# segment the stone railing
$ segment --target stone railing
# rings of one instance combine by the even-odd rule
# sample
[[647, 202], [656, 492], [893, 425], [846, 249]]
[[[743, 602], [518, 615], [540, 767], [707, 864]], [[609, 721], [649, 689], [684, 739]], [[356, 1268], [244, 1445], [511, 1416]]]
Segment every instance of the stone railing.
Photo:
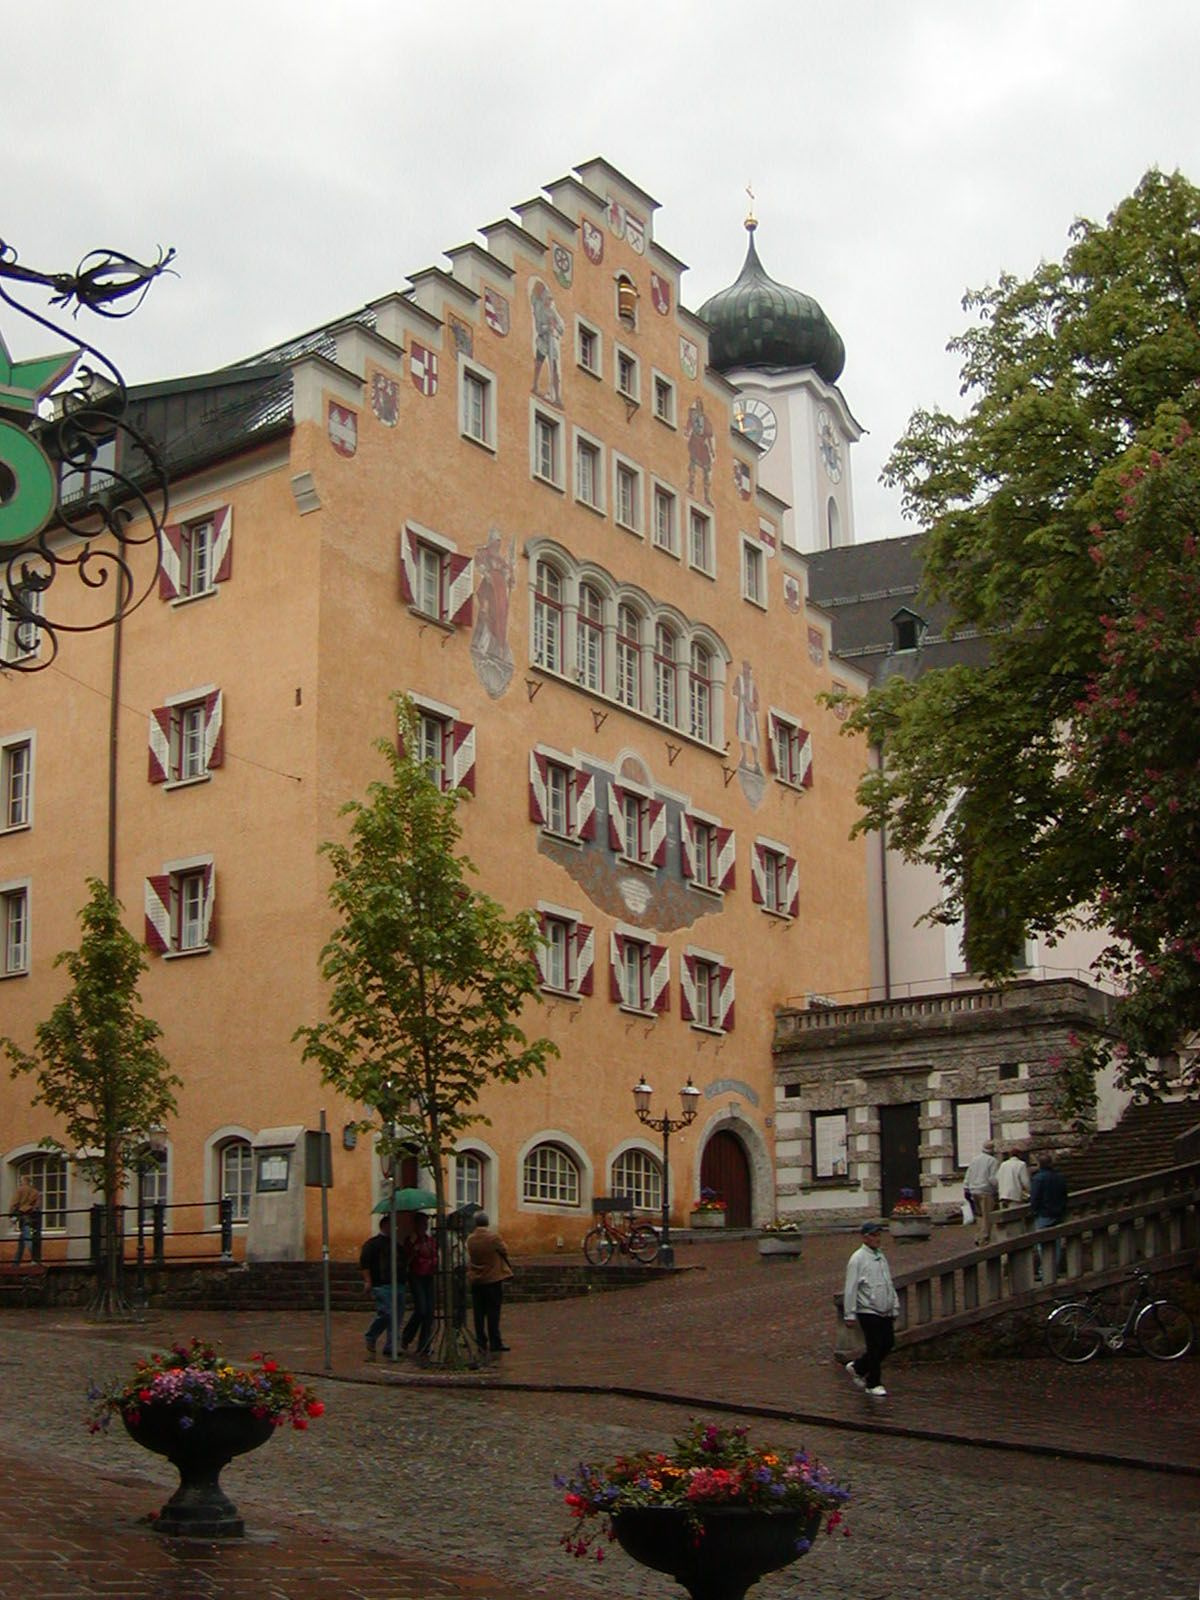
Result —
[[[1017, 1233], [961, 1256], [899, 1275], [894, 1279], [901, 1304], [897, 1325], [897, 1344], [921, 1342], [1044, 1299], [1051, 1299], [1072, 1288], [1092, 1288], [1120, 1278], [1135, 1263], [1161, 1268], [1192, 1263], [1200, 1244], [1200, 1164], [1191, 1163], [1127, 1183], [1103, 1187], [1124, 1194], [1139, 1185], [1160, 1184], [1162, 1191], [1131, 1204], [1107, 1204], [1079, 1210], [1098, 1190], [1083, 1192], [1073, 1204], [1073, 1215], [1058, 1227]], [[842, 1296], [835, 1296], [838, 1356], [848, 1352], [856, 1337], [843, 1320]]]

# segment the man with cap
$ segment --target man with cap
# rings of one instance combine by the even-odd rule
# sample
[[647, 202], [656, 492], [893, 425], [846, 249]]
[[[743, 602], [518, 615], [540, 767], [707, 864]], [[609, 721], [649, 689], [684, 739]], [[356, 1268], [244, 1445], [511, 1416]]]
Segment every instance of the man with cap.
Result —
[[843, 1298], [843, 1312], [847, 1324], [858, 1323], [866, 1346], [864, 1355], [846, 1364], [846, 1370], [853, 1382], [873, 1398], [885, 1398], [887, 1393], [881, 1382], [881, 1366], [894, 1344], [894, 1323], [899, 1310], [899, 1301], [887, 1261], [880, 1248], [882, 1224], [872, 1221], [861, 1224], [862, 1244], [852, 1253], [847, 1266]]
[[964, 1178], [965, 1191], [975, 1215], [976, 1223], [975, 1244], [983, 1247], [990, 1241], [994, 1208], [997, 1193], [999, 1164], [995, 1158], [993, 1141], [988, 1140], [967, 1166]]

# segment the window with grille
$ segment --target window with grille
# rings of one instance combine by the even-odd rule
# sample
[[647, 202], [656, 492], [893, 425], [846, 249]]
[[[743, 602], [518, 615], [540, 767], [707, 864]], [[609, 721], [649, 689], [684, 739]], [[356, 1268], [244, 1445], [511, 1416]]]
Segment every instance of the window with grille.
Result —
[[766, 582], [765, 553], [762, 547], [747, 541], [742, 542], [742, 594], [745, 599], [760, 606], [766, 604]]
[[711, 576], [714, 570], [712, 520], [707, 514], [695, 508], [691, 508], [689, 514], [689, 565]]
[[677, 638], [670, 626], [661, 623], [656, 625], [654, 659], [655, 715], [657, 720], [673, 727], [676, 722], [676, 660]]
[[712, 706], [713, 696], [711, 652], [703, 644], [693, 643], [690, 652], [689, 695], [689, 731], [693, 737], [708, 743], [712, 738]]
[[562, 671], [562, 638], [563, 634], [562, 579], [557, 569], [548, 562], [542, 561], [537, 564], [534, 609], [534, 664], [555, 672]]
[[654, 501], [653, 541], [656, 547], [672, 554], [677, 554], [677, 519], [676, 512], [677, 502], [674, 494], [661, 486], [654, 486]]
[[30, 738], [15, 738], [0, 744], [0, 829], [15, 829], [29, 827], [32, 815], [33, 746]]
[[219, 1198], [232, 1201], [232, 1216], [234, 1222], [247, 1222], [249, 1217], [252, 1176], [252, 1149], [250, 1143], [243, 1139], [234, 1139], [222, 1146], [219, 1153]]
[[54, 1152], [27, 1155], [14, 1164], [15, 1184], [30, 1183], [41, 1195], [42, 1231], [62, 1231], [66, 1228], [67, 1190], [67, 1163], [64, 1155]]
[[534, 416], [533, 443], [533, 470], [535, 476], [557, 487], [561, 480], [560, 443], [560, 427], [558, 422], [542, 413], [536, 412]]
[[628, 1197], [633, 1210], [643, 1212], [662, 1212], [662, 1175], [660, 1162], [647, 1152], [635, 1149], [624, 1152], [613, 1162], [611, 1192]]
[[493, 387], [491, 380], [480, 371], [464, 366], [461, 373], [462, 419], [462, 432], [468, 438], [490, 447], [494, 444]]
[[623, 605], [618, 608], [616, 645], [617, 659], [617, 698], [623, 704], [636, 710], [641, 705], [641, 619], [632, 607]]
[[522, 1168], [522, 1194], [525, 1201], [564, 1206], [578, 1206], [580, 1202], [580, 1171], [574, 1159], [561, 1147], [553, 1144], [543, 1144], [537, 1146], [525, 1156]]
[[580, 586], [577, 616], [577, 679], [582, 686], [594, 692], [603, 692], [604, 635], [603, 630], [604, 608], [603, 598], [597, 590], [589, 585], [585, 584]]
[[2, 976], [10, 976], [27, 974], [30, 966], [30, 935], [29, 890], [26, 885], [15, 885], [0, 889], [0, 955], [3, 961]]
[[577, 341], [577, 360], [580, 367], [597, 377], [601, 374], [601, 340], [599, 331], [581, 320], [576, 323]]
[[593, 509], [602, 509], [602, 497], [601, 452], [598, 446], [585, 439], [577, 439], [576, 444], [576, 498]]
[[653, 406], [655, 416], [658, 420], [673, 425], [676, 419], [675, 392], [674, 385], [666, 378], [660, 374], [655, 374]]
[[454, 1155], [454, 1187], [456, 1208], [470, 1205], [482, 1210], [485, 1202], [486, 1159], [474, 1151], [460, 1151]]

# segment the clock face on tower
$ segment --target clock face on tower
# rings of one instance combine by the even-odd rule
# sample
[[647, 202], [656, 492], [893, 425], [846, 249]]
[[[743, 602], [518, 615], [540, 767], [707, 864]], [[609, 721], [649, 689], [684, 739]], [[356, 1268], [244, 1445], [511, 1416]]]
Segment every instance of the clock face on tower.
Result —
[[826, 409], [822, 408], [817, 412], [816, 425], [820, 455], [827, 475], [832, 482], [839, 483], [842, 473], [842, 453], [841, 444], [833, 420]]
[[743, 397], [735, 401], [733, 408], [734, 424], [740, 432], [765, 453], [769, 452], [776, 440], [778, 427], [776, 415], [768, 403], [756, 397]]

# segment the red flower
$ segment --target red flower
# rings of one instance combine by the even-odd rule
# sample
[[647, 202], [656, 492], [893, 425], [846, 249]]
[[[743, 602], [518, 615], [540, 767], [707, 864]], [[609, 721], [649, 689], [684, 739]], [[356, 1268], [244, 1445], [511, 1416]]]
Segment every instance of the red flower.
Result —
[[325, 1406], [322, 1401], [313, 1399], [307, 1402], [306, 1409], [308, 1416], [315, 1418], [322, 1416], [325, 1411]]

